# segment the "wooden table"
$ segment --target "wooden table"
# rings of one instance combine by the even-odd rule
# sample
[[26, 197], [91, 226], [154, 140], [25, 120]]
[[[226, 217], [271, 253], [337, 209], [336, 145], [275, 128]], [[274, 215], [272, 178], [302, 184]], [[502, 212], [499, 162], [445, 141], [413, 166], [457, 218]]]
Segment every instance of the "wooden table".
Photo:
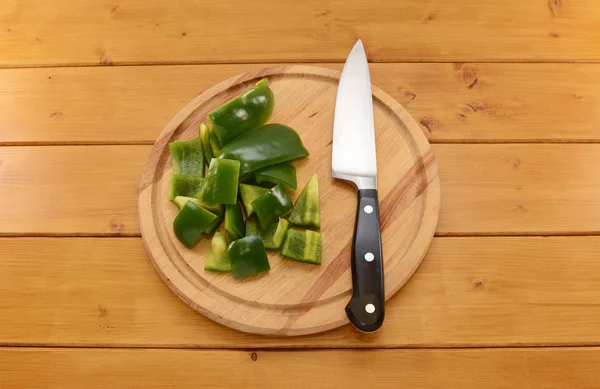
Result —
[[[0, 388], [173, 388], [177, 387], [406, 388], [591, 388], [600, 386], [600, 53], [600, 5], [596, 0], [384, 1], [314, 0], [288, 1], [39, 0], [0, 1], [0, 373]], [[172, 293], [152, 268], [140, 238], [135, 195], [150, 146], [170, 118], [193, 97], [224, 78], [271, 63], [312, 62], [338, 69], [357, 37], [366, 43], [372, 65], [372, 81], [403, 104], [427, 132], [439, 164], [442, 187], [442, 208], [437, 233], [427, 258], [410, 282], [388, 303], [386, 323], [377, 335], [362, 335], [348, 327], [315, 336], [296, 338], [253, 337], [215, 324], [189, 308]]]

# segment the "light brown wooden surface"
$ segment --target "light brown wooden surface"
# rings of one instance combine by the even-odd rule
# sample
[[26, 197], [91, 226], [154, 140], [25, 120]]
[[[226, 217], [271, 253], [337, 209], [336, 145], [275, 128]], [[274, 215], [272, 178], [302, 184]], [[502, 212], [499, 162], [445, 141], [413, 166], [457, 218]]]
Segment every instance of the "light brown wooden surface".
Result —
[[600, 345], [600, 292], [597, 287], [600, 282], [600, 237], [489, 237], [449, 238], [435, 238], [423, 264], [403, 289], [387, 303], [385, 326], [375, 335], [364, 335], [347, 326], [315, 336], [278, 338], [249, 335], [218, 325], [191, 309], [170, 291], [152, 267], [140, 238], [0, 238], [0, 313], [0, 346], [22, 345], [132, 347], [252, 348], [279, 347], [355, 348], [388, 347], [436, 347]]
[[[345, 309], [352, 293], [352, 275], [349, 262], [356, 210], [356, 188], [332, 177], [332, 132], [324, 130], [333, 126], [334, 104], [340, 73], [331, 69], [302, 65], [289, 66], [265, 68], [223, 81], [199, 96], [180, 111], [159, 136], [148, 157], [139, 190], [139, 214], [142, 237], [157, 271], [174, 292], [193, 308], [221, 324], [246, 332], [264, 335], [295, 336], [318, 333], [348, 324]], [[269, 122], [286, 124], [295, 129], [311, 156], [293, 163], [301, 187], [318, 173], [321, 231], [323, 238], [322, 263], [317, 267], [286, 260], [277, 251], [269, 253], [270, 272], [241, 282], [230, 275], [204, 271], [204, 265], [210, 249], [210, 239], [204, 239], [191, 250], [180, 243], [172, 230], [177, 208], [168, 198], [173, 167], [168, 146], [172, 141], [197, 139], [199, 123], [206, 121], [207, 114], [267, 76], [269, 86], [278, 100]], [[375, 87], [373, 91], [373, 111], [377, 144], [379, 217], [381, 221], [381, 243], [385, 258], [385, 298], [389, 298], [405, 284], [419, 266], [432, 240], [439, 219], [440, 201], [438, 168], [426, 138], [415, 120], [391, 97]], [[301, 191], [296, 191], [291, 195], [294, 202]]]
[[[431, 146], [438, 162], [441, 185], [442, 203], [437, 235], [531, 234], [597, 234], [600, 230], [600, 169], [600, 144], [436, 144]], [[0, 147], [0, 195], [4, 206], [0, 208], [0, 234], [26, 235], [139, 235], [136, 198], [143, 168], [150, 151], [150, 146], [47, 146], [43, 147]]]
[[[50, 1], [8, 0], [0, 3], [0, 235], [17, 236], [0, 238], [0, 346], [18, 346], [0, 349], [0, 388], [163, 387], [378, 387], [598, 388], [598, 349], [572, 346], [599, 346], [600, 163], [600, 27], [600, 3], [592, 0], [390, 1], [369, 2], [352, 0], [286, 2], [115, 0]], [[188, 307], [170, 291], [153, 269], [143, 247], [136, 215], [136, 198], [142, 170], [152, 144], [166, 123], [195, 96], [228, 77], [275, 63], [317, 63], [337, 70], [358, 37], [366, 44], [374, 84], [402, 104], [431, 139], [440, 170], [442, 204], [438, 234], [420, 269], [388, 304], [386, 321], [381, 331], [369, 337], [346, 326], [320, 335], [290, 338], [256, 337], [218, 325]], [[251, 348], [276, 348], [273, 352], [258, 350], [254, 362]], [[104, 146], [47, 146], [100, 143]]]
[[349, 387], [392, 388], [403, 386], [414, 388], [444, 387], [449, 388], [483, 387], [492, 389], [534, 387], [543, 381], [545, 388], [595, 388], [600, 372], [597, 367], [600, 362], [600, 348], [530, 349], [430, 350], [360, 350], [264, 351], [166, 350], [52, 349], [4, 348], [0, 350], [0, 384], [8, 388], [45, 388], [49, 389], [71, 387], [102, 388], [194, 388], [208, 386], [212, 388], [274, 388], [278, 387], [297, 388], [345, 388]]
[[76, 2], [57, 0], [40, 4], [25, 0], [3, 1], [0, 10], [1, 66], [92, 65], [168, 63], [294, 61], [343, 61], [357, 38], [362, 38], [368, 48], [369, 59], [376, 62], [436, 61], [598, 61], [600, 57], [600, 31], [597, 27], [600, 5], [594, 0], [541, 0], [537, 1], [497, 0], [482, 3], [460, 0], [450, 2], [413, 0], [372, 2], [335, 0], [305, 0], [302, 4], [274, 3], [268, 0], [215, 2], [210, 0], [165, 2], [160, 0], [91, 0]]
[[[600, 141], [600, 64], [551, 64], [396, 63], [392, 64], [371, 64], [372, 82], [402, 104], [429, 135], [432, 142], [538, 142]], [[267, 66], [263, 64], [227, 65], [115, 67], [32, 69], [8, 69], [0, 72], [0, 144], [127, 143], [153, 143], [166, 124], [182, 107], [207, 88], [232, 76]], [[342, 64], [318, 64], [340, 70]]]

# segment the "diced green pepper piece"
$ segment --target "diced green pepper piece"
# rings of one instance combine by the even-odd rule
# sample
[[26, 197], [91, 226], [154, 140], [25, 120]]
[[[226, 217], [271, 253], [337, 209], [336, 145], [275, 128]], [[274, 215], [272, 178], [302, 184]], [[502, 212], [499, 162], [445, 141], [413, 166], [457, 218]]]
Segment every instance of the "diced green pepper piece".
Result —
[[290, 229], [286, 232], [286, 236], [281, 249], [281, 255], [299, 261], [314, 264], [321, 264], [322, 239], [322, 235], [317, 232], [309, 230], [301, 231]]
[[289, 227], [289, 223], [286, 219], [280, 218], [278, 222], [273, 223], [266, 231], [262, 229], [257, 221], [253, 220], [246, 220], [246, 236], [257, 235], [262, 239], [266, 249], [274, 250], [279, 249]]
[[189, 248], [193, 247], [209, 225], [215, 220], [217, 216], [192, 202], [193, 201], [188, 201], [176, 216], [173, 222], [173, 228], [176, 236], [185, 246]]
[[265, 230], [274, 222], [279, 218], [284, 216], [291, 211], [293, 204], [288, 192], [282, 184], [278, 184], [266, 193], [257, 198], [251, 203], [260, 223], [261, 227]]
[[264, 188], [256, 186], [239, 183], [239, 189], [240, 193], [246, 216], [246, 217], [250, 217], [254, 212], [254, 210], [251, 203], [257, 198], [269, 192], [269, 189]]
[[213, 156], [213, 158], [215, 158], [221, 154], [221, 150], [222, 150], [220, 142], [215, 133], [214, 126], [210, 122], [208, 127], [209, 133], [209, 143], [210, 143]]
[[[217, 215], [216, 219], [208, 226], [204, 232], [207, 235], [211, 235], [217, 230], [224, 218], [225, 212], [225, 206], [221, 204], [211, 204], [212, 209], [211, 212]], [[209, 208], [203, 207], [208, 210]]]
[[294, 166], [288, 162], [259, 169], [255, 173], [255, 177], [258, 184], [265, 182], [268, 182], [276, 184], [283, 184], [287, 189], [295, 190], [297, 186], [296, 175], [296, 170]]
[[234, 160], [218, 159], [213, 158], [210, 164], [208, 173], [204, 187], [200, 197], [204, 202], [216, 204], [237, 204], [237, 198], [238, 184], [240, 163]]
[[[199, 206], [202, 206], [201, 201], [197, 198], [181, 196], [177, 196], [173, 201], [177, 206], [181, 210], [189, 200], [190, 201]], [[204, 208], [210, 211], [211, 210], [205, 207]]]
[[271, 269], [268, 261], [268, 257], [262, 240], [257, 235], [252, 235], [237, 240], [231, 243], [228, 250], [230, 262], [233, 274], [236, 279], [252, 276]]
[[309, 153], [304, 146], [298, 134], [291, 128], [281, 124], [267, 124], [245, 132], [224, 146], [221, 153], [218, 158], [232, 159], [240, 161], [241, 165], [240, 172], [241, 176], [265, 167], [300, 158], [308, 157]]
[[274, 105], [274, 95], [268, 86], [268, 81], [266, 78], [261, 80], [251, 89], [239, 96], [231, 100], [208, 114], [208, 119], [215, 125], [215, 132], [220, 142], [223, 146], [246, 131], [250, 130], [266, 123], [273, 111]]
[[227, 240], [225, 236], [222, 232], [215, 232], [211, 242], [211, 247], [205, 265], [204, 269], [208, 271], [223, 272], [231, 272], [231, 267], [229, 259], [228, 248]]
[[309, 181], [298, 198], [290, 215], [289, 220], [293, 225], [301, 227], [319, 229], [320, 227], [320, 206], [318, 184], [318, 178], [316, 173]]
[[243, 216], [242, 211], [238, 203], [234, 204], [225, 206], [225, 222], [224, 226], [226, 231], [229, 233], [233, 240], [236, 240], [244, 236], [245, 230], [244, 220]]
[[202, 189], [205, 183], [205, 178], [185, 176], [182, 176], [173, 174], [170, 178], [169, 195], [169, 200], [174, 200], [178, 196], [191, 197], [195, 197]]
[[169, 149], [171, 154], [173, 165], [173, 174], [184, 176], [200, 177], [204, 177], [205, 169], [204, 155], [202, 141], [199, 137], [189, 141], [175, 141], [169, 144]]
[[205, 160], [206, 165], [208, 165], [213, 157], [212, 147], [209, 138], [209, 129], [204, 123], [200, 123], [199, 129], [199, 133], [203, 148]]

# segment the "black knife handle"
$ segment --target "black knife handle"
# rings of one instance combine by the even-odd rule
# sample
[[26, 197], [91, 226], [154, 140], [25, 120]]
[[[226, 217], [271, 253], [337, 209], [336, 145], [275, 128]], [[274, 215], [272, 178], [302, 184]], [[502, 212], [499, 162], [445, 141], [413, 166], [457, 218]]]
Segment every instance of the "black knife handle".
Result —
[[358, 190], [358, 204], [351, 261], [353, 289], [353, 295], [346, 308], [347, 315], [351, 323], [359, 330], [363, 332], [374, 332], [380, 328], [384, 319], [384, 285], [383, 264], [377, 190], [373, 189]]

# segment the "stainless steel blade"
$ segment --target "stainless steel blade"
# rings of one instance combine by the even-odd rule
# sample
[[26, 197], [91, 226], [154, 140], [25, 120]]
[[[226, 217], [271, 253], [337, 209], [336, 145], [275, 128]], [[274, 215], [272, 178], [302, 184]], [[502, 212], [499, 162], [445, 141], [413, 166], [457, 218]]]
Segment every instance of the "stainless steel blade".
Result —
[[376, 177], [377, 173], [372, 94], [369, 69], [366, 54], [361, 40], [358, 40], [349, 55], [345, 63], [340, 80], [337, 93], [334, 120], [332, 154], [332, 177], [352, 181], [361, 189], [376, 189], [377, 183]]

